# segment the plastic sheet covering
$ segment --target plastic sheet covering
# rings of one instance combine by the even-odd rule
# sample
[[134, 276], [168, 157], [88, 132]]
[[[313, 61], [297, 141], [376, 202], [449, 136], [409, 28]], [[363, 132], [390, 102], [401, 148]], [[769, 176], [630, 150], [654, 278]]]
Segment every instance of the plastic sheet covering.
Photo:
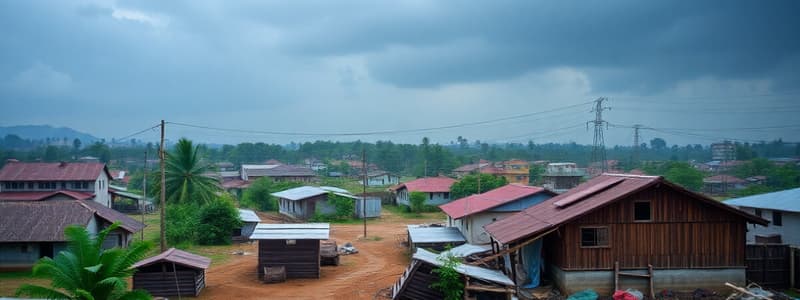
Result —
[[543, 263], [541, 255], [542, 244], [542, 240], [540, 239], [528, 245], [527, 245], [522, 248], [522, 253], [527, 272], [531, 282], [523, 286], [525, 288], [537, 288], [540, 284], [542, 264]]

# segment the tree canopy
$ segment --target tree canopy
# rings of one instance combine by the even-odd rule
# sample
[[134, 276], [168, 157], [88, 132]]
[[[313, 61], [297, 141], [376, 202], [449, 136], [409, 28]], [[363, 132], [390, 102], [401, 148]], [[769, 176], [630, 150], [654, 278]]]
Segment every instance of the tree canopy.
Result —
[[[452, 185], [450, 189], [450, 199], [456, 199], [483, 192], [503, 186], [507, 184], [505, 177], [488, 174], [471, 174], [464, 177]], [[478, 189], [478, 176], [480, 176], [480, 192]]]

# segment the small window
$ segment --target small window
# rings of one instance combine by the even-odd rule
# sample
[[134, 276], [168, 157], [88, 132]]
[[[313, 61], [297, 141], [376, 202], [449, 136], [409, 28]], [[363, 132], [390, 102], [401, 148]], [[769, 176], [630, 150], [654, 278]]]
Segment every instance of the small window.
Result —
[[34, 189], [34, 184], [33, 182], [29, 182], [27, 183], [28, 189]]
[[287, 239], [286, 241], [286, 245], [292, 246], [290, 245], [296, 245], [296, 240], [294, 239]]
[[88, 182], [84, 181], [83, 183], [82, 181], [82, 187], [83, 189], [87, 189], [88, 187]]
[[759, 217], [763, 217], [762, 214], [762, 210], [758, 208], [755, 208], [754, 213], [755, 215]]
[[609, 247], [609, 232], [608, 227], [586, 227], [581, 229], [581, 247]]
[[652, 221], [652, 217], [651, 202], [649, 201], [638, 201], [634, 203], [634, 221], [640, 221], [638, 222], [647, 221]]
[[779, 211], [774, 211], [773, 209], [772, 214], [772, 224], [776, 226], [782, 226], [782, 213]]
[[445, 192], [444, 194], [443, 192], [443, 198], [445, 199], [449, 199], [449, 192]]

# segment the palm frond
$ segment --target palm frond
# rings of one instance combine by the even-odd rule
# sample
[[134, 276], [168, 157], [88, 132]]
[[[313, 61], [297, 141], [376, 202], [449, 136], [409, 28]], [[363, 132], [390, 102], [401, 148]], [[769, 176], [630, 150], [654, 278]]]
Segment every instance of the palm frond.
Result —
[[71, 299], [73, 298], [57, 290], [50, 288], [40, 286], [36, 285], [27, 284], [23, 284], [16, 290], [15, 297], [24, 296], [29, 296], [33, 298], [54, 299]]

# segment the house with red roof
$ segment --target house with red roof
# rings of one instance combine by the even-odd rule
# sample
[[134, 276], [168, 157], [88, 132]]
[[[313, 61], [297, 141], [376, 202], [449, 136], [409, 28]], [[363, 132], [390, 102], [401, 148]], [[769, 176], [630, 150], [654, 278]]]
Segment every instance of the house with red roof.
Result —
[[544, 188], [512, 183], [480, 194], [476, 194], [455, 200], [439, 206], [447, 216], [447, 225], [458, 228], [470, 244], [488, 244], [492, 241], [485, 231], [483, 226], [509, 216], [524, 209], [548, 199], [557, 194]]
[[504, 268], [517, 285], [527, 289], [538, 286], [542, 277], [549, 279], [567, 295], [592, 287], [601, 295], [610, 295], [617, 289], [635, 288], [641, 291], [652, 291], [645, 280], [632, 280], [628, 277], [620, 277], [621, 285], [616, 287], [615, 270], [622, 270], [626, 273], [646, 274], [652, 269], [652, 281], [657, 290], [690, 291], [700, 288], [722, 292], [726, 281], [742, 287], [746, 282], [746, 234], [749, 224], [768, 225], [767, 220], [697, 193], [685, 189], [658, 176], [640, 176], [628, 174], [602, 174], [564, 193], [527, 208], [520, 212], [483, 227], [491, 237], [494, 249], [501, 249], [492, 257], [503, 257]]
[[92, 200], [107, 207], [111, 207], [111, 198], [109, 194], [109, 184], [112, 177], [106, 165], [102, 163], [64, 162], [47, 163], [10, 161], [0, 170], [0, 201], [34, 201], [63, 199], [82, 200]]
[[400, 184], [391, 188], [391, 189], [395, 194], [397, 205], [403, 205], [410, 206], [409, 198], [410, 192], [421, 192], [426, 194], [426, 198], [425, 205], [439, 205], [450, 202], [450, 187], [457, 181], [451, 178], [439, 176], [441, 177], [429, 177], [421, 178]]

